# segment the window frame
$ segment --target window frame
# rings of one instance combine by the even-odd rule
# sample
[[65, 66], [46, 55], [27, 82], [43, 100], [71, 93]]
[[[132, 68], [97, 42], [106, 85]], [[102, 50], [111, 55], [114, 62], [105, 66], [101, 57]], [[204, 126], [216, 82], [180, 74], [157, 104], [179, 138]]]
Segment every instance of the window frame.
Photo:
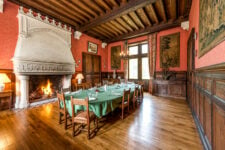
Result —
[[[149, 46], [147, 42], [148, 41], [143, 41], [145, 42], [137, 43], [136, 43], [128, 45], [128, 53], [130, 48], [131, 47], [138, 46], [138, 54], [136, 55], [129, 55], [128, 58], [128, 79], [131, 80], [144, 80], [146, 81], [150, 79], [142, 79], [142, 58], [143, 58], [147, 57], [148, 59], [148, 53], [146, 53], [142, 54], [142, 45], [147, 44], [149, 49]], [[129, 59], [133, 59], [136, 58], [138, 59], [138, 78], [136, 79], [130, 79], [129, 73], [130, 74]]]

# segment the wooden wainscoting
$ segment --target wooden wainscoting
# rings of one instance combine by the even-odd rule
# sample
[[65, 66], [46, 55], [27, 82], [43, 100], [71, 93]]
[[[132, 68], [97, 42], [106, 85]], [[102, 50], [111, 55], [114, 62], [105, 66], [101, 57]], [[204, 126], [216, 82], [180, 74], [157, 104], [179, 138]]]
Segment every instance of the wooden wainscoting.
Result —
[[217, 150], [224, 149], [225, 145], [225, 64], [221, 64], [223, 65], [214, 66], [206, 68], [198, 69], [193, 73], [194, 81], [193, 79], [192, 95], [190, 96], [189, 103], [199, 132], [205, 149], [212, 149]]

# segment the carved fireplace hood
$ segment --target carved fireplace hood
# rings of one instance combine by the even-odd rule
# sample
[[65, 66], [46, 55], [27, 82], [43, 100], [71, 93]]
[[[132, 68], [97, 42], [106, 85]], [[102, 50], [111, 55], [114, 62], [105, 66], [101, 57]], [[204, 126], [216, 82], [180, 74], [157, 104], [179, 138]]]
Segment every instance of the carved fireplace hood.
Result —
[[27, 75], [32, 74], [32, 75], [45, 74], [73, 74], [75, 71], [75, 62], [73, 56], [71, 52], [71, 28], [68, 29], [66, 25], [62, 26], [60, 22], [56, 24], [57, 23], [53, 20], [50, 21], [48, 17], [43, 20], [39, 12], [35, 17], [30, 9], [26, 14], [21, 6], [18, 13], [19, 27], [19, 34], [15, 52], [13, 59], [14, 69], [15, 74]]

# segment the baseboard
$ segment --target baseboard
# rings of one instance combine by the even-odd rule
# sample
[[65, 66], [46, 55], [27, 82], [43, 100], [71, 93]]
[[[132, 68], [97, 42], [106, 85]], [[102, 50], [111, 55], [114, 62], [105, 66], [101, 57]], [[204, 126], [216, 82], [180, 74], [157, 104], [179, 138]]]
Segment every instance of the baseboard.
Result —
[[197, 128], [198, 132], [200, 136], [200, 138], [204, 148], [204, 150], [212, 150], [212, 149], [206, 137], [205, 138], [205, 134], [204, 134], [201, 126], [199, 121], [198, 120], [198, 119], [193, 111], [191, 110], [193, 118], [194, 118], [195, 124]]

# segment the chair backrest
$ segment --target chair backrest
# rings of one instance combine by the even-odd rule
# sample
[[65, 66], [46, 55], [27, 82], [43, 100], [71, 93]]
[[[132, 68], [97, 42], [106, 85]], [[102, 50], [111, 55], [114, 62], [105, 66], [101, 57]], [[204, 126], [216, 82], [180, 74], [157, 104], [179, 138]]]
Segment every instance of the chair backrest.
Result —
[[75, 115], [75, 108], [74, 110], [75, 105], [85, 106], [86, 107], [87, 117], [88, 122], [89, 120], [89, 105], [88, 98], [83, 99], [79, 99], [73, 98], [71, 95], [71, 101], [72, 115], [72, 119], [74, 119]]
[[101, 87], [101, 82], [97, 83], [95, 83], [96, 88], [97, 87]]
[[[63, 91], [62, 93], [58, 93], [57, 91], [58, 105], [59, 109], [64, 110], [65, 113], [66, 111], [66, 106], [65, 101], [65, 97]], [[61, 102], [63, 105], [63, 107], [61, 107]]]
[[108, 84], [108, 80], [102, 80], [103, 85]]
[[127, 100], [129, 105], [130, 93], [130, 89], [131, 91], [130, 87], [129, 90], [124, 90], [123, 95], [122, 104], [124, 104], [125, 100]]
[[134, 96], [134, 98], [138, 96], [139, 88], [138, 86], [135, 86], [134, 93], [133, 98]]
[[113, 85], [113, 81], [108, 81], [108, 85]]
[[90, 82], [86, 82], [85, 85], [85, 89], [93, 88], [92, 87], [92, 83]]
[[67, 88], [61, 88], [61, 93], [70, 92], [71, 92], [71, 87]]

